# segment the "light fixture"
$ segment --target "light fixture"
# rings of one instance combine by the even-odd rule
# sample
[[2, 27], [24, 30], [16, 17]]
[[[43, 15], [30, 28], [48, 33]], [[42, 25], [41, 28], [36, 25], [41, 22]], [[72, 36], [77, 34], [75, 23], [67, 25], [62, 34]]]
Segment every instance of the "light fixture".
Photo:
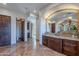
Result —
[[7, 5], [7, 3], [2, 3], [3, 5]]
[[52, 23], [55, 23], [55, 21], [52, 21]]
[[46, 21], [49, 23], [51, 23], [51, 21]]
[[36, 10], [32, 11], [35, 13], [36, 13]]
[[67, 21], [69, 25], [70, 25], [72, 21], [72, 17], [70, 16], [69, 16]]
[[71, 15], [70, 17], [69, 15], [68, 19], [72, 19]]

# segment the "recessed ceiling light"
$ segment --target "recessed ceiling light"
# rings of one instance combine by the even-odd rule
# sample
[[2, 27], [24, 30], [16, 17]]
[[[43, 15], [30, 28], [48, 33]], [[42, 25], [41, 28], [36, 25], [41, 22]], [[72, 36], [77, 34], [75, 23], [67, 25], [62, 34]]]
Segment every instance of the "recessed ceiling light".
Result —
[[7, 5], [7, 3], [2, 3], [3, 5]]

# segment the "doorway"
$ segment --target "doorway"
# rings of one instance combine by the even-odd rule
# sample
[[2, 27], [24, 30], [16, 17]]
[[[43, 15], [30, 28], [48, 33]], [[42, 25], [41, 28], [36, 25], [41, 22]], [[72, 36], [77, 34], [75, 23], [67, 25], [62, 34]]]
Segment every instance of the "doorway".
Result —
[[[37, 47], [36, 46], [36, 16], [33, 14], [29, 14], [31, 15], [27, 18], [27, 22], [28, 24], [28, 20], [30, 22], [30, 26], [29, 27], [31, 28], [30, 33], [31, 37], [31, 41], [33, 45], [33, 48]], [[27, 25], [27, 26], [28, 26], [29, 25]], [[27, 30], [27, 32], [28, 32], [28, 31]], [[29, 40], [30, 40], [30, 39], [29, 38]]]
[[16, 19], [16, 40], [17, 42], [22, 41], [24, 41], [24, 19]]

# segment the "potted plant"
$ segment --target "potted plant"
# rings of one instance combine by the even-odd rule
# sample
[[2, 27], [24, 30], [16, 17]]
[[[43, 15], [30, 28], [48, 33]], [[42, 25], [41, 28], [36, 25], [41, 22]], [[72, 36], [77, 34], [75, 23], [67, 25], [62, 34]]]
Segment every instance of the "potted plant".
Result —
[[74, 37], [76, 35], [77, 37], [77, 26], [76, 25], [72, 25], [71, 28], [73, 35]]

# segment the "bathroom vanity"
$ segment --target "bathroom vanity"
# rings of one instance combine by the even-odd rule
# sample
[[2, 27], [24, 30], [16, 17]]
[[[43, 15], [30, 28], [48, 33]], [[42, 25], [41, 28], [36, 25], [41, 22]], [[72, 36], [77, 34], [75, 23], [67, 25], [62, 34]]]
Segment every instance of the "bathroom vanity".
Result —
[[74, 37], [68, 37], [54, 34], [50, 33], [45, 33], [42, 37], [43, 41], [43, 45], [44, 45], [51, 49], [63, 54], [70, 56], [79, 56], [79, 39]]

